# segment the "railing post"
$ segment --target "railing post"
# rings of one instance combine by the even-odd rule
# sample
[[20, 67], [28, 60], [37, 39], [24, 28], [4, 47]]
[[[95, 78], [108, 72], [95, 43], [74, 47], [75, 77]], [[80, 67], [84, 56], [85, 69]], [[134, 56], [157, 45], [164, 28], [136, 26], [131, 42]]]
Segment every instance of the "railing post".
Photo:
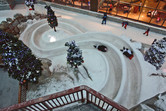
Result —
[[20, 84], [19, 83], [19, 88], [18, 99], [18, 103], [21, 103], [21, 97], [22, 93], [21, 95], [21, 89], [22, 89]]
[[25, 102], [26, 100], [26, 92], [27, 90], [25, 85], [21, 85], [19, 82], [19, 88], [18, 99], [18, 103]]
[[53, 109], [48, 105], [46, 104], [48, 103], [43, 102], [42, 103], [46, 108], [50, 110], [51, 109]]
[[87, 104], [89, 101], [89, 93], [90, 92], [86, 91], [87, 99], [86, 97], [87, 100]]
[[84, 103], [85, 101], [84, 97], [83, 96], [83, 90], [81, 90], [81, 102]]
[[62, 98], [61, 96], [60, 99], [63, 103], [64, 106], [65, 104], [65, 103], [63, 99]]
[[79, 97], [78, 92], [76, 92], [78, 100], [79, 100]]
[[68, 105], [69, 103], [67, 99], [65, 95], [64, 97], [66, 101]]

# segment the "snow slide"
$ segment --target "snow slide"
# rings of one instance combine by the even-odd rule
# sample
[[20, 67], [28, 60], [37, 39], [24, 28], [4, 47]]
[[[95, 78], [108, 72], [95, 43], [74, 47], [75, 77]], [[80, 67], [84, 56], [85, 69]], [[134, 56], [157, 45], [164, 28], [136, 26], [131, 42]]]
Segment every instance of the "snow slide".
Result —
[[[111, 99], [128, 108], [130, 108], [137, 104], [140, 96], [141, 80], [142, 70], [136, 53], [134, 53], [134, 59], [130, 60], [124, 56], [120, 50], [123, 46], [127, 47], [135, 52], [135, 49], [131, 47], [130, 43], [126, 41], [123, 37], [119, 37], [114, 35], [110, 32], [87, 32], [87, 29], [79, 24], [73, 23], [72, 21], [65, 19], [59, 19], [59, 25], [57, 28], [57, 32], [54, 32], [48, 25], [46, 20], [42, 20], [33, 24], [27, 28], [22, 34], [20, 38], [26, 45], [30, 47], [33, 53], [37, 56], [43, 58], [47, 58], [52, 60], [54, 66], [54, 60], [61, 62], [66, 60], [65, 55], [66, 57], [67, 51], [66, 53], [67, 48], [64, 46], [65, 42], [72, 41], [70, 40], [75, 40], [78, 45], [83, 52], [83, 56], [85, 56], [85, 64], [91, 73], [91, 74], [100, 73], [100, 72], [95, 72], [100, 66], [101, 70], [101, 75], [100, 76], [101, 80], [97, 79], [95, 83], [89, 86], [100, 92]], [[103, 44], [108, 47], [108, 52], [104, 53], [97, 50], [92, 46], [96, 44]], [[55, 59], [61, 56], [65, 57], [62, 60]], [[97, 61], [97, 54], [99, 58]], [[97, 88], [92, 86], [98, 86]], [[40, 95], [43, 96], [45, 95]]]

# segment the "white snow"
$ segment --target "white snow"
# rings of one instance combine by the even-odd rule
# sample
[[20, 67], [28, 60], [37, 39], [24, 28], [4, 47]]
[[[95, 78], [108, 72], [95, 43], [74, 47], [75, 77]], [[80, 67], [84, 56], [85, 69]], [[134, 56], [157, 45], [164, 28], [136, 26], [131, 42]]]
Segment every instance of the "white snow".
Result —
[[144, 104], [141, 104], [142, 110], [140, 111], [155, 111], [155, 110]]
[[161, 108], [159, 109], [165, 111], [166, 109], [166, 96], [162, 96], [160, 94], [157, 101], [155, 101], [154, 105], [158, 107], [159, 108]]
[[5, 21], [6, 21], [6, 17], [0, 17], [0, 22]]
[[[107, 65], [108, 64], [105, 57], [101, 54], [101, 52], [86, 49], [84, 50], [83, 51], [83, 55], [85, 63], [82, 64], [87, 68], [91, 78], [93, 79], [91, 81], [90, 77], [89, 79], [83, 67], [79, 66], [79, 69], [82, 74], [78, 74], [79, 78], [79, 80], [76, 79], [71, 68], [67, 71], [70, 76], [74, 78], [74, 81], [71, 80], [71, 79], [64, 75], [62, 75], [58, 82], [58, 79], [52, 78], [49, 83], [43, 84], [45, 85], [39, 86], [42, 87], [37, 89], [41, 89], [34, 92], [29, 91], [27, 96], [29, 101], [29, 99], [32, 99], [38, 97], [43, 96], [61, 91], [78, 86], [82, 85], [86, 85], [90, 87], [93, 87], [96, 91], [100, 91], [104, 86], [107, 80], [108, 72], [105, 68], [107, 68], [106, 64]], [[52, 60], [52, 65], [50, 68], [51, 72], [55, 68], [57, 72], [63, 72], [63, 69], [71, 66], [67, 66], [66, 61], [66, 54], [64, 55], [58, 56], [50, 58], [48, 59]]]
[[[41, 40], [42, 39], [44, 40], [42, 41], [49, 42], [56, 42], [56, 41], [70, 37], [70, 35], [73, 35], [63, 30], [59, 30], [56, 32], [53, 30], [51, 29], [43, 33]], [[58, 28], [57, 27], [57, 29], [58, 29]]]
[[[164, 35], [156, 33], [150, 31], [149, 35], [148, 37], [143, 35], [144, 30], [133, 27], [128, 25], [126, 30], [120, 26], [121, 24], [111, 21], [107, 21], [107, 25], [101, 25], [101, 19], [90, 16], [77, 13], [71, 12], [61, 9], [54, 8], [56, 16], [62, 16], [59, 20], [67, 19], [74, 22], [69, 24], [79, 29], [80, 28], [73, 24], [77, 24], [82, 27], [83, 27], [88, 31], [85, 33], [92, 32], [111, 32], [117, 36], [121, 36], [126, 42], [122, 42], [117, 40], [111, 44], [116, 45], [117, 49], [123, 48], [122, 47], [118, 47], [120, 44], [127, 45], [127, 43], [131, 46], [133, 51], [134, 49], [135, 56], [132, 61], [128, 60], [125, 56], [123, 58], [127, 65], [126, 67], [129, 73], [127, 73], [126, 78], [130, 80], [127, 82], [137, 81], [133, 86], [139, 85], [137, 89], [141, 88], [138, 92], [139, 95], [134, 96], [130, 97], [128, 93], [133, 91], [137, 88], [132, 87], [132, 83], [125, 87], [132, 88], [128, 92], [124, 90], [122, 99], [127, 95], [128, 98], [117, 102], [118, 102], [128, 108], [132, 107], [132, 105], [135, 105], [159, 93], [166, 91], [166, 78], [159, 77], [155, 76], [150, 76], [150, 74], [155, 73], [159, 73], [166, 70], [166, 64], [164, 64], [160, 71], [156, 71], [154, 66], [144, 61], [143, 54], [142, 56], [141, 52], [137, 50], [140, 49], [141, 45], [139, 42], [148, 44], [150, 45], [156, 37], [158, 40], [164, 37]], [[39, 87], [36, 91], [32, 92], [32, 91], [28, 92], [28, 99], [30, 99], [50, 94], [84, 84], [89, 86], [98, 91], [102, 90], [102, 89], [107, 81], [107, 74], [109, 69], [112, 69], [107, 64], [112, 64], [111, 61], [107, 61], [108, 55], [93, 49], [87, 48], [85, 45], [82, 50], [85, 63], [84, 64], [87, 68], [90, 73], [91, 78], [92, 77], [93, 81], [86, 77], [86, 79], [79, 75], [81, 80], [77, 81], [71, 73], [68, 73], [74, 78], [74, 82], [66, 76], [62, 75], [60, 81], [59, 81], [54, 78], [47, 83]], [[55, 36], [53, 31], [49, 30], [43, 34], [41, 38], [37, 41], [43, 40], [51, 44], [54, 43], [61, 43], [62, 39], [67, 41], [72, 40], [73, 35], [71, 35], [63, 30], [61, 32], [62, 27], [57, 30], [59, 35], [58, 37], [55, 33]], [[41, 54], [41, 55], [49, 58], [53, 63], [51, 67], [50, 66], [51, 71], [58, 66], [62, 66], [67, 67], [66, 62], [66, 53], [58, 56], [53, 56], [52, 53], [47, 53], [47, 55], [43, 55], [46, 53]], [[4, 11], [0, 11], [0, 15], [4, 16], [0, 16], [0, 20], [2, 20], [6, 17], [11, 17], [18, 11], [25, 14], [27, 13], [25, 8], [22, 10]], [[43, 13], [47, 13], [45, 9], [39, 5], [35, 5], [36, 7], [36, 11]], [[137, 42], [132, 43], [128, 40], [131, 39]], [[108, 89], [112, 87], [112, 83], [106, 88]], [[86, 40], [91, 40], [91, 34], [89, 34], [89, 39]], [[78, 31], [78, 33], [73, 33], [78, 35], [82, 33]], [[142, 70], [133, 70], [138, 69], [139, 65]], [[54, 50], [59, 46], [55, 45]], [[23, 38], [23, 34], [21, 37], [24, 42], [25, 42]], [[80, 68], [80, 71], [83, 72], [83, 69]], [[128, 103], [124, 103], [130, 100], [132, 100]], [[106, 37], [102, 37], [107, 41]], [[136, 57], [139, 60], [135, 60]], [[49, 51], [49, 46], [47, 47]], [[140, 79], [136, 77], [141, 77]], [[59, 36], [62, 35], [62, 38]], [[131, 101], [135, 101], [132, 103]], [[118, 69], [121, 70], [123, 69]], [[105, 93], [107, 92], [102, 92]]]

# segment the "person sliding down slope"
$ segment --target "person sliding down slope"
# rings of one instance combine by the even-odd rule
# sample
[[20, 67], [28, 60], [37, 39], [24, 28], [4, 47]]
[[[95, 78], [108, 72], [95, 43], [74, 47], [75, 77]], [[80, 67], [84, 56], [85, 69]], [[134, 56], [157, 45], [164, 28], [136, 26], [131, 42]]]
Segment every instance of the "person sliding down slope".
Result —
[[123, 47], [124, 48], [119, 50], [122, 51], [124, 55], [130, 59], [130, 61], [133, 57], [133, 51], [132, 51], [127, 48]]
[[106, 46], [102, 45], [93, 45], [95, 49], [96, 48], [100, 51], [104, 52], [108, 52], [106, 51], [108, 50]]

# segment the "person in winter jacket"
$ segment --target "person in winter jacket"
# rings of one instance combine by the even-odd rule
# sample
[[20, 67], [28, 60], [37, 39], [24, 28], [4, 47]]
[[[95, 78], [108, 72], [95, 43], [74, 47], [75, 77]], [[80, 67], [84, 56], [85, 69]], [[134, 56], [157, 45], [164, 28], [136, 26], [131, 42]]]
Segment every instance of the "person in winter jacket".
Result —
[[131, 60], [134, 56], [133, 53], [133, 51], [132, 51], [127, 48], [123, 47], [124, 48], [119, 50], [122, 51], [123, 54]]
[[25, 5], [29, 8], [30, 6], [32, 10], [36, 10], [34, 8], [34, 5], [35, 1], [33, 0], [25, 0]]
[[148, 36], [150, 29], [149, 27], [143, 34], [148, 34], [145, 36]]
[[125, 30], [127, 28], [128, 22], [127, 21], [123, 21], [122, 24], [122, 28], [124, 25]]
[[155, 44], [157, 40], [158, 39], [154, 39], [153, 43], [151, 44]]
[[112, 3], [111, 2], [109, 12], [112, 11], [113, 7]]
[[108, 52], [106, 51], [108, 50], [106, 46], [102, 45], [93, 45], [95, 49], [96, 48], [100, 51], [104, 52]]
[[107, 14], [108, 13], [104, 13], [103, 19], [101, 24], [104, 24], [102, 23], [106, 24]]

